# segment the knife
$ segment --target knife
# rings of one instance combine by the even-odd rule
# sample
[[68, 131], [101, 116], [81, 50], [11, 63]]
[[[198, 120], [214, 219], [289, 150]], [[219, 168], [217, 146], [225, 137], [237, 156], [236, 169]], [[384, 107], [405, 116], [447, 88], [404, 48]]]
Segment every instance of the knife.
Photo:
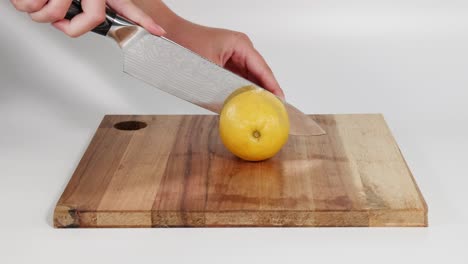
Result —
[[[124, 64], [124, 72], [161, 90], [189, 102], [204, 108], [215, 113], [220, 113], [225, 99], [233, 92], [239, 88], [250, 85], [258, 86], [168, 39], [151, 34], [141, 27], [118, 15], [107, 6], [106, 11], [106, 20], [91, 31], [109, 37], [115, 41], [123, 51]], [[326, 133], [315, 121], [287, 102], [284, 102], [289, 116], [291, 135], [322, 135]], [[73, 0], [65, 18], [70, 19], [83, 12], [80, 0]]]

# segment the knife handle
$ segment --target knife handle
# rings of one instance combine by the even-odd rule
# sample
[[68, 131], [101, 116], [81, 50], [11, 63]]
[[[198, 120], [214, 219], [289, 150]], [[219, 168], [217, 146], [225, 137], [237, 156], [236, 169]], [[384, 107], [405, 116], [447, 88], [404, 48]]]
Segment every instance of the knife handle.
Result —
[[[92, 32], [105, 36], [106, 36], [112, 25], [117, 15], [114, 11], [107, 7], [106, 8], [106, 20], [102, 23], [93, 29]], [[70, 20], [77, 15], [83, 12], [81, 5], [81, 1], [79, 0], [73, 0], [65, 16], [66, 19]]]

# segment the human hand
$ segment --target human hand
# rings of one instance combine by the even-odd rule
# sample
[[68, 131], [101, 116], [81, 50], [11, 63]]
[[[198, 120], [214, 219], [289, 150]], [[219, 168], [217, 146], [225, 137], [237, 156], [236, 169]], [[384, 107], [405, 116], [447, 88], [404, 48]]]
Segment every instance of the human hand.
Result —
[[212, 28], [206, 27], [191, 23], [186, 21], [173, 24], [168, 31], [166, 37], [186, 47], [225, 68], [239, 75], [268, 90], [274, 94], [284, 99], [284, 94], [277, 81], [274, 76], [272, 71], [264, 59], [254, 47], [252, 43], [246, 34], [224, 29]]
[[10, 0], [17, 10], [28, 13], [33, 21], [44, 23], [51, 23], [55, 27], [66, 34], [71, 37], [77, 37], [82, 35], [104, 22], [106, 5], [107, 4], [118, 13], [143, 27], [151, 33], [157, 35], [164, 35], [165, 31], [159, 25], [155, 23], [153, 19], [146, 14], [130, 0], [81, 0], [83, 12], [70, 20], [64, 18], [73, 0]]
[[[252, 42], [246, 34], [223, 29], [224, 33], [217, 37], [213, 36], [215, 38], [219, 38], [219, 45], [225, 49], [217, 56], [219, 63], [227, 69], [261, 86], [276, 95], [284, 99], [284, 93], [280, 87], [271, 69], [259, 52], [254, 47]], [[213, 34], [218, 34], [220, 33], [213, 32]], [[226, 34], [228, 36], [222, 36]]]

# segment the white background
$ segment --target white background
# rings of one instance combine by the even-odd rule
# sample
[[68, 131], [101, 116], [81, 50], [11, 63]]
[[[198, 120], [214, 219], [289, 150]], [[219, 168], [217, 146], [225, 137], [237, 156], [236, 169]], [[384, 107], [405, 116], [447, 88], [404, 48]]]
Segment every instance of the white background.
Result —
[[468, 176], [468, 0], [376, 0], [280, 1], [172, 0], [166, 2], [179, 14], [198, 23], [246, 32], [270, 64], [286, 93], [287, 99], [307, 113], [336, 113], [379, 112], [384, 114], [421, 189], [429, 207], [429, 228], [388, 228], [198, 229], [79, 229], [59, 230], [52, 228], [52, 210], [104, 114], [114, 113], [129, 114], [190, 114], [206, 112], [132, 79], [121, 72], [119, 49], [111, 41], [93, 34], [71, 40], [48, 25], [34, 24], [26, 15], [15, 12], [9, 2], [2, 0], [0, 9], [0, 263], [137, 263], [141, 261], [160, 263], [180, 262], [229, 263], [297, 263], [301, 262], [420, 263], [468, 263], [468, 211], [466, 207]]

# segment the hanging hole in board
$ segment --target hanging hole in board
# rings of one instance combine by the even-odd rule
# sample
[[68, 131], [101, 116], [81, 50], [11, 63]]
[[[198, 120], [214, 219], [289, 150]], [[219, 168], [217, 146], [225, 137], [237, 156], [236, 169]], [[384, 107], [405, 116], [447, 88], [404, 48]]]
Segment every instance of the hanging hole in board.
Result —
[[147, 125], [145, 122], [137, 121], [123, 121], [125, 122], [121, 122], [114, 124], [114, 128], [119, 129], [117, 130], [132, 131], [139, 130], [144, 128], [148, 126]]

